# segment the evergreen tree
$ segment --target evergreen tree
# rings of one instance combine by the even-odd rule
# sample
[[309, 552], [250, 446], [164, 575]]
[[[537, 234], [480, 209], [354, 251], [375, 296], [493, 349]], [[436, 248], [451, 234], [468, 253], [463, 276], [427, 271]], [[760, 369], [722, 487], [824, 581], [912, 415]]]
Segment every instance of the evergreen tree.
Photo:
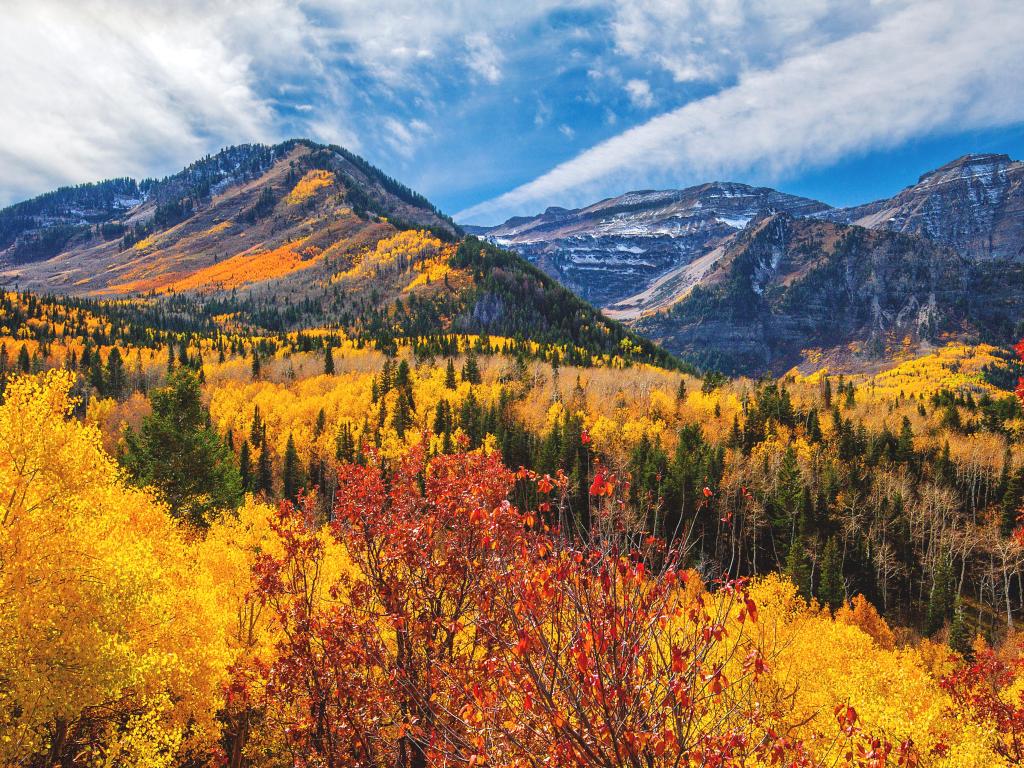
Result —
[[394, 388], [409, 388], [411, 384], [411, 377], [410, 368], [406, 360], [402, 360], [397, 368], [393, 384]]
[[255, 490], [268, 498], [273, 498], [274, 492], [273, 471], [269, 448], [267, 443], [265, 434], [263, 434], [260, 443], [260, 451], [257, 462], [256, 485]]
[[322, 407], [318, 412], [316, 421], [314, 427], [314, 438], [316, 438], [323, 434], [326, 426], [326, 415], [324, 410]]
[[248, 440], [243, 440], [240, 451], [239, 466], [239, 474], [243, 491], [251, 491], [253, 479], [252, 475], [251, 452], [250, 445]]
[[117, 347], [113, 347], [108, 355], [106, 367], [106, 394], [115, 399], [120, 400], [127, 394], [128, 382], [126, 373], [121, 354]]
[[104, 378], [103, 369], [98, 352], [92, 362], [88, 370], [88, 377], [90, 385], [95, 388], [99, 396], [104, 396], [106, 392], [106, 386]]
[[31, 369], [31, 359], [26, 345], [22, 343], [18, 356], [18, 367], [22, 373], [28, 374]]
[[298, 493], [302, 489], [304, 482], [301, 465], [292, 434], [289, 436], [283, 461], [282, 480], [282, 493], [284, 498], [293, 502], [297, 502]]
[[254, 448], [260, 444], [264, 437], [265, 430], [260, 413], [259, 404], [255, 405], [250, 430], [249, 440]]
[[932, 635], [942, 628], [945, 622], [951, 615], [955, 599], [954, 580], [951, 561], [944, 556], [939, 558], [934, 569], [932, 587], [927, 608], [926, 623], [926, 633]]
[[471, 384], [480, 384], [482, 379], [478, 364], [476, 353], [471, 349], [468, 353], [462, 371], [462, 380]]
[[455, 390], [457, 387], [455, 367], [452, 359], [450, 357], [447, 362], [445, 381], [445, 387], [450, 390]]
[[908, 417], [904, 416], [902, 422], [900, 434], [897, 443], [895, 460], [902, 463], [909, 463], [914, 457], [913, 431]]
[[351, 427], [347, 422], [340, 424], [339, 430], [336, 436], [336, 447], [335, 456], [340, 461], [348, 463], [355, 461], [356, 457], [356, 446], [353, 437]]
[[811, 568], [805, 545], [804, 537], [801, 535], [794, 538], [787, 555], [784, 572], [796, 586], [800, 595], [806, 599], [811, 598]]
[[957, 597], [954, 602], [953, 616], [949, 631], [948, 644], [951, 649], [959, 653], [965, 658], [970, 658], [973, 650], [970, 632], [967, 626], [965, 613], [961, 600]]
[[412, 424], [411, 407], [407, 387], [398, 388], [398, 393], [392, 418], [392, 424], [398, 436], [404, 438], [406, 429]]
[[327, 345], [325, 352], [325, 359], [324, 372], [328, 375], [333, 375], [335, 372], [335, 365], [331, 346]]
[[842, 558], [836, 538], [830, 537], [823, 550], [820, 567], [820, 575], [817, 593], [821, 602], [833, 610], [841, 606], [845, 600], [845, 586], [842, 569]]
[[254, 344], [253, 351], [251, 368], [253, 380], [259, 379], [261, 374], [261, 363], [258, 350]]
[[236, 507], [240, 503], [242, 495], [241, 479], [232, 455], [218, 434], [208, 426], [209, 415], [202, 403], [198, 376], [186, 369], [179, 369], [171, 374], [165, 387], [155, 390], [151, 395], [152, 413], [144, 418], [138, 433], [130, 431], [126, 434], [123, 462], [131, 476], [142, 486], [152, 486], [166, 499], [173, 513], [198, 525], [206, 525], [212, 513]]

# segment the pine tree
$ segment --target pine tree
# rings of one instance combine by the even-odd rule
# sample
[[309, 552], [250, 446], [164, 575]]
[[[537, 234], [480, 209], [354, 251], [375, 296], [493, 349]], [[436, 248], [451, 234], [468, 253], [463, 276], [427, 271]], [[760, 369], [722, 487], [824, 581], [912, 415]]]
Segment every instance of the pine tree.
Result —
[[282, 479], [282, 491], [283, 497], [293, 502], [297, 501], [298, 493], [302, 489], [304, 481], [302, 474], [302, 469], [292, 434], [289, 435], [283, 462]]
[[477, 360], [476, 352], [471, 349], [468, 353], [463, 367], [461, 376], [463, 381], [472, 384], [480, 384], [482, 379]]
[[932, 635], [942, 628], [946, 620], [950, 617], [953, 607], [955, 598], [952, 565], [948, 557], [942, 556], [937, 562], [934, 569], [932, 587], [927, 608], [926, 623], [926, 633]]
[[273, 471], [269, 448], [265, 434], [261, 437], [260, 446], [260, 453], [258, 457], [256, 481], [256, 491], [263, 494], [268, 498], [272, 498], [274, 495]]
[[254, 448], [262, 442], [264, 435], [264, 428], [258, 403], [254, 408], [253, 417], [251, 423], [249, 440]]
[[139, 433], [129, 431], [126, 435], [123, 461], [130, 475], [142, 486], [153, 486], [165, 498], [174, 513], [198, 525], [206, 525], [214, 512], [234, 508], [240, 503], [242, 495], [241, 479], [232, 455], [219, 435], [208, 426], [209, 414], [202, 402], [198, 379], [194, 372], [181, 368], [171, 374], [165, 387], [155, 390], [151, 395], [152, 413], [144, 418]]
[[455, 367], [452, 359], [450, 357], [447, 362], [445, 381], [445, 387], [450, 390], [455, 390], [457, 387]]
[[253, 479], [252, 476], [251, 453], [250, 445], [248, 440], [243, 440], [240, 451], [239, 466], [239, 473], [243, 490], [251, 492]]
[[325, 351], [325, 359], [324, 372], [328, 375], [333, 375], [335, 372], [335, 365], [332, 351], [332, 347], [328, 345]]
[[257, 348], [254, 345], [253, 349], [252, 362], [251, 367], [253, 380], [259, 379], [261, 374], [261, 362]]
[[836, 539], [833, 537], [828, 540], [823, 550], [820, 568], [820, 577], [817, 593], [821, 602], [833, 610], [841, 606], [845, 600], [845, 585], [843, 576], [841, 554]]
[[31, 368], [31, 359], [26, 345], [23, 343], [19, 351], [18, 360], [18, 366], [21, 372], [26, 374], [30, 372]]
[[106, 383], [104, 378], [103, 369], [98, 352], [90, 366], [88, 372], [89, 383], [96, 389], [100, 396], [106, 395]]
[[340, 425], [335, 441], [336, 447], [335, 456], [340, 461], [348, 463], [355, 461], [356, 457], [356, 446], [353, 438], [351, 426], [346, 422]]
[[407, 388], [411, 385], [410, 372], [410, 368], [407, 361], [402, 360], [399, 365], [396, 372], [393, 385], [396, 388]]
[[794, 537], [787, 556], [784, 572], [796, 586], [800, 595], [806, 599], [811, 597], [811, 568], [803, 536]]
[[110, 397], [119, 400], [123, 398], [127, 392], [128, 384], [127, 377], [121, 354], [117, 347], [113, 347], [108, 355], [106, 367], [106, 394]]
[[896, 460], [901, 463], [909, 463], [914, 457], [913, 431], [908, 417], [904, 416], [902, 422], [900, 434], [897, 442], [896, 453]]
[[406, 429], [412, 424], [411, 411], [411, 405], [409, 399], [407, 387], [402, 387], [398, 389], [398, 393], [392, 418], [392, 424], [399, 437], [404, 438]]
[[953, 617], [950, 627], [948, 639], [948, 644], [952, 650], [956, 651], [966, 658], [970, 658], [973, 652], [971, 635], [966, 623], [966, 617], [961, 600], [957, 597], [954, 602]]
[[316, 438], [323, 434], [326, 426], [326, 415], [324, 410], [322, 407], [318, 412], [316, 421], [314, 427], [314, 438]]

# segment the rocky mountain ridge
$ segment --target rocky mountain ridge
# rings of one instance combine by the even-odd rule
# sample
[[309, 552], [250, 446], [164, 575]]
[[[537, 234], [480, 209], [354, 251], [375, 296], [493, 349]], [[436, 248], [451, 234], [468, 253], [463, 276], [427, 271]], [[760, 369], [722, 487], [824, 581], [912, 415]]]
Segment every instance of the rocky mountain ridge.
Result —
[[768, 211], [807, 215], [826, 211], [828, 207], [816, 201], [737, 183], [715, 182], [681, 190], [632, 192], [579, 209], [550, 208], [537, 217], [513, 219], [484, 233], [485, 237], [498, 245], [514, 249], [578, 294], [598, 305], [608, 307], [649, 287], [651, 283], [667, 273], [689, 263], [747, 225], [754, 218]]
[[[1024, 298], [1024, 163], [996, 154], [966, 155], [926, 174], [892, 198], [842, 209], [775, 191], [721, 182], [682, 190], [631, 193], [576, 210], [550, 209], [537, 217], [520, 217], [480, 233], [485, 238], [513, 249], [580, 294], [599, 304], [608, 316], [624, 321], [674, 352], [701, 363], [744, 372], [774, 371], [799, 361], [801, 349], [846, 345], [865, 355], [883, 355], [899, 342], [930, 343], [944, 334], [1005, 341], [1017, 333], [1017, 320]], [[831, 271], [836, 283], [807, 281], [808, 276]], [[850, 250], [834, 250], [838, 241], [858, 244]]]

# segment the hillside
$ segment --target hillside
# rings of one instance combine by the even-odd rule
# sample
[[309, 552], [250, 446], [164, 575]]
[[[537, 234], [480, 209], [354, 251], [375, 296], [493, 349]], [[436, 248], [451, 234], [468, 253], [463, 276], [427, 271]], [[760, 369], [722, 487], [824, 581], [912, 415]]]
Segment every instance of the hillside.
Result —
[[785, 370], [801, 361], [803, 350], [842, 347], [853, 344], [872, 357], [886, 355], [909, 338], [912, 342], [936, 342], [944, 334], [966, 329], [971, 311], [960, 300], [970, 289], [968, 264], [951, 250], [908, 236], [851, 226], [797, 219], [782, 214], [765, 218], [720, 249], [698, 284], [687, 291], [668, 309], [644, 315], [635, 322], [636, 329], [686, 357], [727, 372]]
[[430, 337], [456, 333], [489, 334], [555, 346], [568, 358], [583, 363], [595, 355], [678, 366], [669, 355], [610, 321], [522, 258], [469, 238], [425, 199], [344, 149], [292, 140], [272, 147], [253, 145], [228, 148], [160, 181], [121, 179], [62, 189], [0, 211], [0, 280], [23, 289], [93, 299], [130, 299], [137, 312], [165, 327], [204, 330], [212, 326], [275, 332], [328, 326], [387, 347], [395, 337]]
[[453, 238], [459, 231], [424, 199], [344, 149], [293, 140], [276, 146], [248, 145], [228, 148], [160, 181], [117, 180], [63, 189], [0, 211], [0, 279], [32, 290], [95, 295], [117, 295], [197, 289], [232, 289], [289, 276], [351, 255], [400, 228], [419, 227]]
[[950, 246], [972, 260], [1019, 261], [1024, 258], [1024, 163], [1012, 160], [1005, 154], [976, 154], [964, 156], [921, 176], [918, 182], [890, 198], [854, 207], [823, 212], [822, 217], [866, 227], [919, 235]]

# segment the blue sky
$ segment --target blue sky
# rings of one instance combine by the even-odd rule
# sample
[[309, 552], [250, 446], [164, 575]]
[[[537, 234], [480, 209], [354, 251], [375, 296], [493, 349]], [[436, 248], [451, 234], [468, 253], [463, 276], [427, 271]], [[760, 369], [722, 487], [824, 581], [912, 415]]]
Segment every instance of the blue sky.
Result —
[[840, 205], [884, 197], [915, 181], [919, 174], [966, 152], [995, 151], [1024, 159], [1024, 3], [1013, 0], [543, 0], [515, 2], [396, 0], [202, 1], [15, 0], [6, 6], [0, 49], [0, 205], [66, 184], [124, 175], [161, 176], [227, 144], [305, 136], [350, 147], [467, 223], [492, 223], [554, 205], [575, 206], [631, 189], [683, 186], [719, 178], [766, 184]]

